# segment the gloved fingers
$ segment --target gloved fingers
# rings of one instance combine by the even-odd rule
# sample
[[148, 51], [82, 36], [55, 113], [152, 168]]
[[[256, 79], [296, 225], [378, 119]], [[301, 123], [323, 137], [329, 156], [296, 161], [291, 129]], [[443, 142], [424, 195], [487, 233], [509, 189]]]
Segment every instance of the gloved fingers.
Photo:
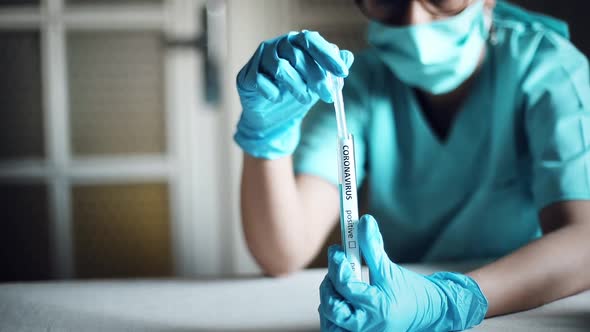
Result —
[[265, 46], [262, 43], [257, 49], [255, 53], [238, 74], [236, 79], [236, 83], [239, 90], [248, 91], [256, 91], [257, 85], [258, 72], [263, 51]]
[[391, 263], [384, 249], [383, 240], [376, 221], [371, 215], [363, 215], [359, 221], [358, 230], [359, 241], [362, 254], [369, 269], [370, 273], [371, 284], [379, 284], [385, 280], [386, 280], [390, 273], [389, 272]]
[[320, 287], [320, 297], [322, 313], [332, 322], [338, 322], [338, 318], [342, 319], [351, 316], [353, 313], [352, 309], [348, 303], [346, 303], [344, 298], [337, 292], [332, 283], [329, 277], [330, 276], [326, 276], [323, 281]]
[[280, 37], [278, 39], [268, 42], [262, 44], [261, 49], [260, 60], [257, 72], [258, 77], [266, 75], [277, 87], [281, 96], [287, 92], [287, 91], [301, 103], [306, 104], [310, 102], [312, 98], [309, 93], [306, 83], [288, 61], [279, 57], [277, 51], [277, 46], [281, 39]]
[[330, 322], [344, 329], [356, 331], [361, 330], [360, 327], [362, 325], [357, 316], [360, 314], [361, 319], [365, 318], [365, 311], [361, 310], [354, 310], [336, 290], [333, 285], [328, 276], [327, 275], [320, 288], [321, 303], [319, 308], [320, 314]]
[[349, 262], [340, 246], [331, 246], [328, 251], [328, 275], [336, 291], [348, 302], [355, 308], [365, 305], [370, 305], [373, 296], [377, 295], [370, 285], [356, 279]]
[[320, 328], [321, 332], [346, 332], [348, 331], [336, 325], [324, 317], [323, 317], [320, 312]]
[[297, 37], [297, 33], [290, 33], [287, 37], [282, 39], [279, 43], [277, 49], [278, 56], [287, 60], [306, 82], [309, 89], [319, 95], [321, 99], [327, 102], [332, 102], [332, 94], [328, 85], [326, 72], [320, 66], [310, 55], [293, 44], [293, 40]]
[[257, 91], [265, 98], [273, 102], [279, 101], [281, 97], [281, 93], [279, 87], [270, 79], [264, 74], [260, 73], [255, 77], [256, 87]]
[[276, 74], [276, 79], [280, 88], [285, 89], [291, 93], [301, 104], [307, 104], [311, 102], [312, 98], [307, 88], [307, 84], [302, 78], [299, 74], [290, 64], [287, 60], [279, 59]]
[[344, 77], [348, 76], [349, 70], [347, 65], [341, 57], [338, 48], [324, 39], [318, 32], [305, 30], [293, 37], [292, 43], [309, 54], [320, 66], [337, 76]]
[[353, 53], [347, 50], [340, 50], [340, 56], [343, 60], [348, 68], [350, 68], [352, 65], [354, 61], [354, 57]]
[[240, 71], [237, 76], [236, 81], [237, 87], [241, 94], [244, 93], [259, 92], [263, 97], [272, 102], [280, 101], [281, 95], [280, 90], [272, 75], [271, 77], [268, 72], [264, 72], [261, 67], [261, 63], [265, 54], [268, 53], [268, 43], [265, 42], [260, 45], [253, 56], [248, 62]]
[[334, 290], [330, 280], [328, 276], [326, 275], [319, 287], [320, 293], [320, 304], [318, 310], [320, 321], [321, 331], [346, 331], [341, 328], [333, 323], [328, 317], [325, 313], [328, 300], [331, 296], [341, 298]]

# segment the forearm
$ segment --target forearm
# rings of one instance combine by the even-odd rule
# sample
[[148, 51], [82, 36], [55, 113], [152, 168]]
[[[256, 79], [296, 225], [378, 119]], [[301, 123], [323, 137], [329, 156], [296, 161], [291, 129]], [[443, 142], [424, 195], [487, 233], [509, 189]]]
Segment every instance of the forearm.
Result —
[[572, 224], [559, 229], [507, 256], [495, 262], [469, 273], [478, 283], [489, 302], [488, 317], [530, 309], [579, 292], [590, 288], [590, 249], [588, 245], [590, 238], [590, 227], [582, 224]]
[[[267, 160], [254, 158], [244, 153], [241, 191], [241, 199], [242, 221], [248, 247], [259, 264], [265, 271], [271, 274], [283, 274], [295, 266], [300, 265], [302, 255], [298, 257], [297, 243], [304, 243], [303, 224], [297, 221], [303, 219], [302, 212], [297, 194], [297, 189], [290, 156], [276, 160]], [[280, 263], [287, 265], [282, 267]]]
[[[258, 159], [245, 154], [242, 178], [241, 197], [242, 221], [247, 243], [251, 252], [264, 271], [272, 275], [282, 275], [304, 267], [316, 254], [329, 231], [334, 212], [330, 207], [336, 203], [330, 202], [330, 187], [315, 180], [296, 178], [293, 169], [292, 157], [287, 157], [275, 160]], [[337, 189], [333, 189], [335, 198]]]

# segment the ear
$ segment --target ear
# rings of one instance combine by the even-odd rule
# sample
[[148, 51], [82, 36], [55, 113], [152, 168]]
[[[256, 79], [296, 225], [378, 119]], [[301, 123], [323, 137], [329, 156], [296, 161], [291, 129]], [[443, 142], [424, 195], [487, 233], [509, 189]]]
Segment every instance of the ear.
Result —
[[496, 4], [496, 0], [484, 0], [484, 5], [487, 9], [491, 9], [495, 8]]

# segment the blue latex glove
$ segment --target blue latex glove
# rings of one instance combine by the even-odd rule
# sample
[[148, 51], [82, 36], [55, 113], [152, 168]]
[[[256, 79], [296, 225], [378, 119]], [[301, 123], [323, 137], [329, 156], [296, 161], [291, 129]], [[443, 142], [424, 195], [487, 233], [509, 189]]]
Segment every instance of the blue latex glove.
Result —
[[455, 331], [467, 329], [480, 323], [484, 318], [487, 311], [488, 303], [476, 282], [468, 276], [456, 273], [441, 272], [428, 276], [421, 275], [401, 267], [390, 261], [383, 247], [383, 241], [374, 217], [364, 215], [359, 222], [359, 237], [360, 247], [370, 272], [371, 284], [356, 281], [346, 257], [340, 246], [329, 247], [329, 272], [320, 287], [321, 304], [319, 310], [322, 331]]
[[328, 42], [317, 32], [304, 31], [290, 33], [262, 43], [247, 64], [242, 68], [237, 77], [237, 87], [243, 110], [234, 139], [245, 152], [257, 158], [276, 159], [293, 153], [299, 142], [300, 134], [300, 124], [304, 116], [320, 98], [326, 102], [332, 102], [332, 96], [326, 77], [326, 70], [340, 77], [346, 77], [354, 59], [350, 51], [340, 51], [335, 45]]

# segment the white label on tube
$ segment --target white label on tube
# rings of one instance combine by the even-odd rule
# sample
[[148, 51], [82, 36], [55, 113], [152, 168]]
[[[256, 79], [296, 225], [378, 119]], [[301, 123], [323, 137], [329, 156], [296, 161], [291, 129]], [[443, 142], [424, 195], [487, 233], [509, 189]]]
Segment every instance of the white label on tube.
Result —
[[358, 280], [362, 280], [361, 267], [361, 257], [357, 234], [358, 222], [359, 218], [358, 213], [358, 205], [356, 172], [355, 163], [354, 144], [352, 134], [345, 139], [339, 139], [339, 149], [338, 153], [339, 169], [340, 191], [340, 205], [341, 209], [340, 214], [342, 237], [344, 250], [355, 275]]

